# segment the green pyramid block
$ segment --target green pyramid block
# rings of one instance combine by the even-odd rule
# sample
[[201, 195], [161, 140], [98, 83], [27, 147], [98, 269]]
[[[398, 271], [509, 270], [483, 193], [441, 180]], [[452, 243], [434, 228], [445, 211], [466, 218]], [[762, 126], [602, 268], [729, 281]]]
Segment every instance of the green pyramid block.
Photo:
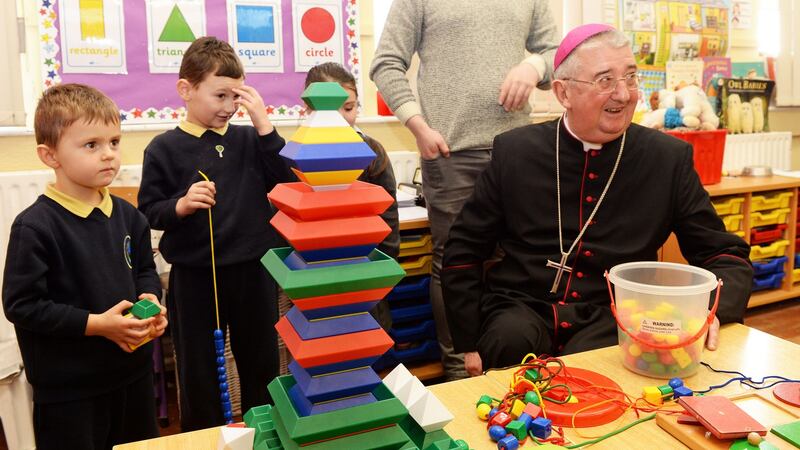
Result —
[[177, 4], [175, 4], [159, 37], [159, 42], [193, 42], [196, 38], [184, 16]]
[[131, 314], [136, 317], [140, 319], [146, 319], [154, 316], [160, 313], [160, 307], [152, 301], [145, 299], [143, 299], [134, 304], [131, 310]]
[[316, 82], [311, 84], [306, 88], [301, 97], [309, 106], [315, 110], [338, 110], [341, 106], [348, 98], [348, 94], [340, 84], [336, 82]]

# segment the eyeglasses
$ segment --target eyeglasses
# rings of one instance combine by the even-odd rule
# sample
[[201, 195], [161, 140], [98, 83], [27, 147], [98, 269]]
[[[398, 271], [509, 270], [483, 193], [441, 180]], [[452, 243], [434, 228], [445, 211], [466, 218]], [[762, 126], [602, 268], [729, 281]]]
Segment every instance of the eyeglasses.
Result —
[[586, 84], [593, 85], [599, 94], [608, 94], [613, 92], [616, 88], [618, 82], [622, 81], [626, 89], [631, 90], [637, 90], [639, 86], [639, 77], [638, 73], [630, 73], [621, 78], [616, 78], [606, 75], [600, 77], [594, 81], [590, 81], [568, 78], [564, 78], [565, 81], [573, 81]]

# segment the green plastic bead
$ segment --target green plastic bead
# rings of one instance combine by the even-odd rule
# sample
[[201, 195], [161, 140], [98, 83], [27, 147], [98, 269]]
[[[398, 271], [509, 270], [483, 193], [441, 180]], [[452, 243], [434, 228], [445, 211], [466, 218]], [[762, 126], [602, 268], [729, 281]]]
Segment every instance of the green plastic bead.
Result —
[[666, 372], [666, 368], [663, 364], [656, 362], [649, 364], [649, 369], [651, 373], [660, 374], [665, 374]]
[[492, 398], [488, 395], [482, 395], [476, 404], [476, 407], [482, 404], [490, 405], [491, 407], [492, 403]]
[[540, 403], [538, 395], [534, 391], [530, 391], [525, 394], [524, 401], [527, 403], [532, 403], [538, 406]]
[[649, 363], [653, 363], [657, 361], [658, 359], [657, 355], [654, 353], [646, 352], [648, 353], [642, 353], [641, 358], [643, 360]]
[[525, 371], [524, 376], [525, 380], [526, 379], [534, 382], [539, 380], [540, 376], [539, 370], [529, 369]]
[[662, 396], [672, 395], [673, 393], [673, 388], [668, 385], [664, 385], [662, 386], [658, 386], [659, 391], [661, 392]]

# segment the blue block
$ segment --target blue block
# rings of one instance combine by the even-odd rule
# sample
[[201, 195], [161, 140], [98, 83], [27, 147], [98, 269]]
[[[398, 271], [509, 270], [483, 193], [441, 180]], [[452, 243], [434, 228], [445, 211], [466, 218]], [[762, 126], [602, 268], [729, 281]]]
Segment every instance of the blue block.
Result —
[[307, 319], [299, 309], [295, 306], [288, 311], [285, 315], [302, 340], [306, 340], [364, 331], [380, 328], [380, 326], [370, 313], [366, 312], [355, 315], [350, 315], [342, 317], [326, 319], [317, 319], [312, 322]]
[[302, 314], [310, 320], [336, 316], [339, 316], [364, 312], [368, 312], [378, 303], [378, 299], [374, 301], [348, 304], [325, 308], [303, 310]]
[[337, 247], [328, 249], [310, 250], [301, 252], [297, 251], [306, 262], [316, 262], [330, 260], [365, 257], [369, 255], [376, 247], [377, 243], [375, 244], [371, 244], [359, 246], [341, 247]]
[[693, 396], [693, 391], [685, 386], [680, 386], [678, 387], [673, 389], [673, 398], [676, 399], [683, 396]]
[[381, 383], [380, 377], [369, 367], [343, 372], [335, 372], [330, 375], [322, 375], [312, 376], [295, 361], [291, 361], [288, 367], [304, 395], [310, 402], [314, 403], [343, 398], [372, 392], [377, 385]]
[[519, 447], [519, 442], [517, 438], [513, 435], [509, 435], [501, 439], [497, 442], [497, 446], [498, 450], [517, 450]]
[[533, 419], [529, 414], [525, 413], [521, 413], [517, 419], [519, 421], [525, 424], [526, 430], [530, 429]]
[[312, 403], [305, 397], [300, 389], [299, 385], [296, 384], [289, 389], [288, 393], [293, 405], [300, 416], [304, 416], [314, 415], [367, 404], [377, 402], [377, 400], [371, 392], [363, 395], [345, 398], [340, 400], [318, 403]]
[[313, 144], [303, 144], [289, 140], [279, 154], [290, 162], [291, 166], [296, 168], [303, 172], [340, 171], [365, 169], [376, 157], [374, 151], [364, 142]]
[[371, 261], [368, 257], [359, 257], [342, 259], [324, 260], [312, 262], [306, 261], [297, 251], [293, 251], [283, 261], [290, 270], [298, 270], [315, 269], [319, 268], [349, 265], [355, 264], [368, 263]]
[[536, 437], [540, 439], [547, 439], [552, 432], [552, 420], [541, 417], [537, 417], [531, 422], [530, 431]]
[[343, 371], [371, 366], [380, 357], [369, 357], [355, 360], [339, 362], [330, 364], [304, 368], [308, 373], [314, 376], [325, 375], [334, 372]]

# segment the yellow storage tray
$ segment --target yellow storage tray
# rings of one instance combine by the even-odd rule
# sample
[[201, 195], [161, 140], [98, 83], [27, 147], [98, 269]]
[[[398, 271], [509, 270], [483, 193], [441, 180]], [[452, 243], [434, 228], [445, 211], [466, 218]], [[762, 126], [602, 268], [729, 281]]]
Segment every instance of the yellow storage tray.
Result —
[[743, 214], [732, 214], [734, 215], [729, 215], [721, 217], [725, 226], [726, 230], [729, 232], [735, 232], [740, 230], [741, 226], [742, 219], [744, 218]]
[[400, 265], [406, 272], [406, 276], [412, 276], [430, 274], [432, 266], [432, 255], [424, 255], [417, 258], [401, 262]]
[[750, 259], [754, 261], [768, 258], [784, 256], [788, 247], [790, 242], [787, 240], [779, 240], [765, 246], [759, 246], [757, 245], [751, 246]]
[[792, 274], [792, 279], [793, 283], [795, 283], [800, 282], [800, 268], [795, 268], [797, 269], [793, 269]]
[[741, 213], [743, 202], [744, 204], [744, 197], [729, 197], [724, 199], [716, 200], [712, 201], [712, 204], [718, 215], [722, 216], [732, 214], [737, 214]]
[[432, 238], [430, 234], [425, 234], [423, 235], [406, 237], [401, 237], [401, 240], [399, 253], [399, 257], [403, 257], [424, 254], [428, 254], [432, 252]]
[[781, 208], [766, 212], [755, 212], [751, 213], [751, 220], [750, 227], [758, 227], [783, 223], [785, 223], [790, 212], [790, 208]]
[[793, 195], [793, 192], [784, 191], [780, 192], [769, 193], [762, 195], [752, 195], [751, 199], [750, 208], [751, 212], [782, 208], [788, 208], [790, 205], [790, 201]]
[[745, 232], [743, 230], [739, 230], [732, 233], [742, 238], [746, 237], [745, 236]]

